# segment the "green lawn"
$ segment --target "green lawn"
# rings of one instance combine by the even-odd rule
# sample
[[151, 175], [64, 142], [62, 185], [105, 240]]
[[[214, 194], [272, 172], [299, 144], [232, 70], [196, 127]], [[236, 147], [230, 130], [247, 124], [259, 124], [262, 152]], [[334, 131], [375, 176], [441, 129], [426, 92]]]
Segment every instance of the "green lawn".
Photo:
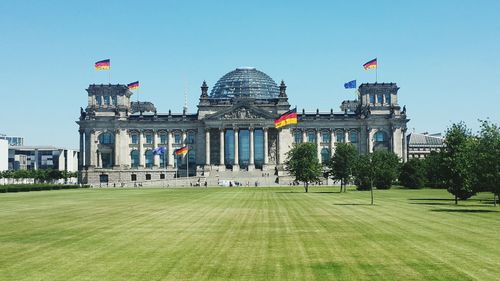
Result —
[[454, 207], [452, 196], [443, 190], [401, 190], [375, 191], [375, 206], [368, 205], [370, 192], [337, 193], [338, 188], [312, 188], [309, 194], [304, 193], [302, 188], [246, 188], [170, 189], [101, 189], [50, 191], [0, 194], [0, 280], [220, 280], [233, 279], [256, 280], [270, 279], [295, 280], [500, 280], [500, 207], [492, 207], [490, 194], [482, 194]]

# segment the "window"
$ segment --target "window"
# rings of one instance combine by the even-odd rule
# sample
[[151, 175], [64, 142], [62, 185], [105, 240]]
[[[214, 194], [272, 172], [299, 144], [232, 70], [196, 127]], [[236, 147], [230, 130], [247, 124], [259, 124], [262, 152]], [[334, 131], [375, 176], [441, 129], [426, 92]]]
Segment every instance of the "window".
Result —
[[138, 144], [139, 142], [139, 135], [137, 134], [133, 134], [130, 136], [131, 140], [131, 144]]
[[112, 96], [112, 105], [116, 106], [117, 104], [117, 96]]
[[330, 143], [331, 139], [330, 136], [330, 132], [325, 131], [323, 132], [322, 133], [322, 142], [325, 143]]
[[375, 104], [375, 95], [374, 94], [370, 94], [370, 104]]
[[167, 134], [160, 134], [160, 144], [166, 144], [168, 139]]
[[167, 152], [164, 153], [159, 155], [160, 161], [160, 166], [161, 168], [165, 168], [166, 164], [167, 154], [168, 156]]
[[145, 165], [148, 169], [149, 168], [153, 167], [154, 155], [152, 150], [147, 150], [145, 153]]
[[131, 158], [131, 167], [135, 167], [134, 168], [139, 166], [139, 151], [137, 150], [132, 150], [130, 154]]
[[110, 104], [110, 96], [104, 96], [104, 105], [109, 106]]
[[374, 136], [374, 140], [377, 142], [382, 142], [386, 141], [386, 137], [384, 132], [380, 131], [378, 131]]
[[351, 131], [349, 134], [349, 141], [352, 143], [357, 143], [358, 141], [358, 133], [354, 131]]
[[175, 144], [181, 144], [182, 142], [182, 135], [179, 133], [175, 133], [174, 136], [174, 140]]
[[95, 96], [96, 102], [97, 105], [101, 106], [102, 104], [102, 97], [100, 96]]
[[112, 144], [113, 142], [113, 135], [111, 133], [107, 132], [106, 132], [99, 135], [99, 142], [102, 144]]
[[187, 136], [187, 143], [190, 144], [194, 144], [195, 140], [195, 134], [193, 132], [189, 132]]
[[302, 143], [302, 132], [297, 130], [294, 133], [294, 142], [297, 144]]
[[106, 174], [101, 174], [99, 177], [100, 184], [101, 183], [108, 183], [108, 175]]
[[160, 179], [165, 179], [165, 174], [160, 174]]
[[131, 181], [136, 181], [137, 179], [137, 175], [135, 174], [131, 174]]
[[336, 134], [336, 142], [339, 143], [343, 143], [344, 141], [344, 132], [342, 131], [337, 131]]
[[146, 174], [146, 177], [145, 175], [146, 180], [151, 180], [151, 174]]
[[316, 142], [316, 136], [315, 132], [311, 131], [307, 133], [308, 137], [308, 142], [312, 143]]
[[321, 151], [321, 156], [322, 164], [326, 164], [330, 159], [330, 150], [327, 148], [323, 148]]
[[254, 132], [254, 162], [257, 168], [258, 167], [262, 167], [262, 166], [264, 162], [264, 133], [262, 129], [255, 129]]
[[383, 104], [383, 94], [378, 94], [377, 97], [377, 103], [379, 104]]
[[153, 144], [153, 134], [146, 134], [145, 137], [146, 144]]
[[391, 104], [391, 95], [390, 93], [386, 93], [385, 96], [385, 100], [386, 104]]

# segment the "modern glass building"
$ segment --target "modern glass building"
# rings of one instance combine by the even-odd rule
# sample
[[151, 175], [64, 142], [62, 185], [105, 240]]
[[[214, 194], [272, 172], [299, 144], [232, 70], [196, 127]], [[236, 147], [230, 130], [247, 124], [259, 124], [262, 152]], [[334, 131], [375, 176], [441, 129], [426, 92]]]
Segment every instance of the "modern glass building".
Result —
[[[159, 113], [152, 102], [131, 102], [132, 94], [125, 85], [90, 85], [88, 89], [88, 104], [77, 122], [80, 128], [80, 149], [83, 153], [79, 163], [82, 182], [91, 184], [120, 183], [127, 185], [139, 182], [143, 184], [157, 184], [176, 180], [187, 176], [199, 182], [205, 181], [215, 185], [219, 179], [256, 179], [265, 175], [271, 178], [271, 183], [288, 184], [291, 180], [284, 167], [285, 155], [296, 143], [309, 142], [316, 144], [319, 161], [324, 164], [330, 159], [338, 143], [348, 142], [355, 146], [361, 154], [380, 149], [392, 150], [404, 160], [406, 151], [405, 135], [407, 119], [405, 110], [399, 106], [397, 97], [399, 89], [395, 83], [362, 84], [358, 89], [358, 98], [353, 101], [343, 101], [339, 111], [313, 112], [299, 111], [299, 121], [297, 125], [275, 129], [274, 120], [291, 108], [286, 91], [287, 87], [283, 81], [278, 85], [273, 79], [263, 72], [251, 67], [242, 67], [229, 72], [217, 81], [211, 91], [206, 83], [202, 83], [197, 113], [189, 113], [185, 110], [181, 113]], [[175, 156], [175, 150], [187, 146], [189, 150], [186, 156]], [[163, 146], [165, 153], [156, 156], [154, 150]]]

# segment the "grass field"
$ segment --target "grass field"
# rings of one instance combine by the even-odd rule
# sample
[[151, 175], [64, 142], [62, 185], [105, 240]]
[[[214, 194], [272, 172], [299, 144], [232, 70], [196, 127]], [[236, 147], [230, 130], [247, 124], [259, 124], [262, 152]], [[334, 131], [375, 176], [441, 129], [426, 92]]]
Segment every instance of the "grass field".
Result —
[[375, 192], [375, 206], [369, 206], [369, 192], [337, 193], [338, 188], [314, 188], [306, 195], [300, 187], [291, 188], [219, 188], [197, 189], [103, 189], [52, 191], [0, 194], [0, 280], [223, 280], [230, 279], [261, 280], [265, 279], [300, 280], [500, 280], [500, 207], [492, 207], [490, 194], [483, 194], [454, 207], [451, 195], [443, 190], [392, 190]]

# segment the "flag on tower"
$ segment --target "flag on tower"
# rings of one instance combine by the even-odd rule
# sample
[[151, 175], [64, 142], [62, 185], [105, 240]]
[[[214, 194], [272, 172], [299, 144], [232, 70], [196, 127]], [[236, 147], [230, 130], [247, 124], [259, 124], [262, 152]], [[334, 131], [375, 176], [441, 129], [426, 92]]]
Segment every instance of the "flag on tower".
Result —
[[293, 124], [297, 124], [297, 115], [296, 108], [293, 109], [288, 111], [281, 115], [279, 118], [275, 119], [274, 124], [275, 122], [275, 128], [279, 128], [283, 127], [287, 125]]
[[95, 63], [95, 69], [98, 70], [109, 70], [110, 68], [110, 59], [105, 59], [107, 60], [102, 60]]
[[363, 66], [365, 70], [372, 69], [376, 69], [377, 67], [377, 58], [376, 58], [372, 60], [371, 60], [363, 65]]
[[351, 80], [353, 81], [350, 81], [344, 84], [345, 89], [356, 88], [356, 80]]
[[134, 82], [127, 84], [127, 87], [131, 90], [135, 90], [139, 88], [139, 81], [135, 81], [137, 82]]
[[183, 156], [187, 154], [188, 152], [188, 148], [189, 147], [185, 146], [180, 148], [176, 150], [175, 149], [175, 154], [178, 155]]

